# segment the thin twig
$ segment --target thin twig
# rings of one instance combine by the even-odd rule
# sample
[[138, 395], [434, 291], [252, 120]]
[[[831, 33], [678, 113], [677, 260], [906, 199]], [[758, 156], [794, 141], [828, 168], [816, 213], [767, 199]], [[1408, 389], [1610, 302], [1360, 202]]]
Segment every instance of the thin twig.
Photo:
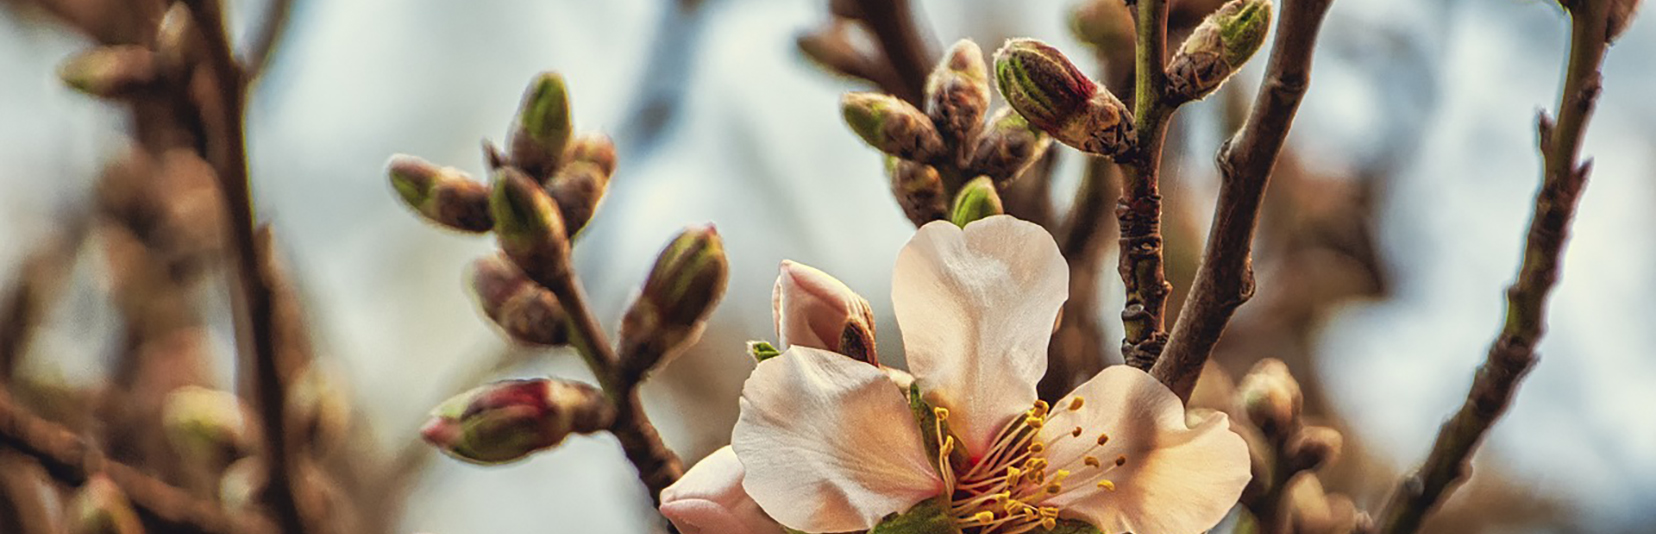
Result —
[[873, 33], [896, 76], [898, 84], [893, 94], [917, 106], [922, 105], [925, 82], [936, 56], [925, 41], [915, 25], [910, 0], [856, 0], [860, 18]]
[[1470, 471], [1470, 457], [1489, 429], [1507, 409], [1521, 381], [1536, 361], [1535, 347], [1544, 333], [1546, 302], [1558, 276], [1564, 242], [1591, 164], [1576, 162], [1586, 126], [1601, 86], [1600, 65], [1608, 45], [1608, 1], [1577, 0], [1565, 3], [1572, 20], [1571, 45], [1556, 125], [1543, 114], [1539, 121], [1539, 142], [1544, 162], [1543, 182], [1537, 196], [1517, 279], [1508, 290], [1504, 326], [1476, 374], [1464, 404], [1443, 426], [1423, 466], [1400, 482], [1383, 512], [1381, 532], [1392, 534], [1416, 533], [1425, 517]]
[[208, 44], [208, 58], [215, 74], [222, 103], [217, 134], [218, 143], [209, 143], [209, 160], [213, 162], [228, 213], [237, 271], [237, 290], [233, 293], [241, 305], [237, 309], [243, 314], [237, 323], [238, 345], [244, 352], [243, 362], [253, 391], [264, 436], [269, 486], [264, 499], [284, 534], [301, 534], [307, 530], [295, 496], [291, 467], [291, 449], [286, 425], [284, 380], [279, 371], [275, 341], [273, 295], [271, 289], [259, 270], [264, 261], [255, 236], [257, 221], [252, 202], [244, 136], [247, 77], [232, 51], [220, 3], [215, 0], [184, 0]]
[[623, 376], [619, 358], [588, 305], [578, 280], [572, 269], [566, 271], [548, 287], [563, 305], [571, 326], [571, 342], [597, 377], [602, 388], [615, 407], [617, 415], [610, 430], [620, 443], [627, 458], [637, 468], [639, 478], [649, 490], [653, 502], [659, 506], [661, 491], [679, 479], [683, 473], [682, 462], [664, 443], [643, 409], [636, 382], [626, 380]]
[[1134, 113], [1137, 138], [1134, 150], [1123, 158], [1124, 177], [1123, 190], [1116, 209], [1120, 232], [1118, 269], [1126, 289], [1126, 304], [1122, 314], [1125, 336], [1121, 350], [1127, 364], [1147, 370], [1153, 365], [1167, 339], [1164, 329], [1164, 305], [1171, 288], [1164, 275], [1162, 238], [1160, 233], [1161, 199], [1158, 182], [1164, 141], [1170, 120], [1177, 104], [1165, 98], [1166, 24], [1168, 9], [1167, 0], [1139, 0], [1137, 4], [1137, 34], [1135, 70]]
[[294, 0], [269, 0], [265, 11], [258, 27], [253, 33], [254, 37], [243, 62], [247, 80], [257, 79], [268, 67], [273, 53], [285, 33], [292, 14]]
[[163, 531], [184, 534], [270, 534], [274, 532], [270, 523], [262, 516], [250, 513], [228, 514], [211, 501], [197, 499], [186, 491], [154, 478], [133, 467], [111, 460], [72, 431], [33, 415], [13, 404], [4, 391], [0, 389], [0, 447], [13, 449], [34, 459], [55, 479], [72, 486], [84, 483], [88, 477], [100, 473], [105, 475], [123, 491], [148, 524], [163, 527]]
[[1152, 373], [1183, 399], [1188, 399], [1201, 370], [1235, 310], [1254, 295], [1254, 280], [1251, 265], [1251, 244], [1261, 205], [1271, 173], [1308, 85], [1313, 52], [1319, 29], [1332, 0], [1289, 0], [1283, 6], [1270, 59], [1250, 116], [1243, 128], [1220, 148], [1216, 161], [1222, 181], [1204, 256], [1163, 353]]

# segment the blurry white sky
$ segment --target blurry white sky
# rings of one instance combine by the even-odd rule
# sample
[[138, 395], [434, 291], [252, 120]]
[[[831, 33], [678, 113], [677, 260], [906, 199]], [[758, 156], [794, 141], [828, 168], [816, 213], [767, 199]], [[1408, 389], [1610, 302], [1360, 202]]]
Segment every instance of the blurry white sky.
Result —
[[[396, 202], [382, 174], [387, 156], [402, 151], [479, 172], [478, 139], [501, 139], [524, 84], [537, 70], [558, 69], [571, 81], [577, 128], [621, 133], [621, 165], [611, 193], [578, 255], [603, 318], [614, 317], [664, 241], [684, 224], [713, 220], [725, 238], [733, 268], [731, 288], [715, 320], [729, 349], [696, 353], [700, 392], [665, 374], [648, 399], [672, 446], [695, 457], [726, 440], [739, 385], [750, 366], [737, 340], [770, 337], [769, 294], [777, 262], [787, 257], [826, 269], [869, 297], [881, 315], [882, 339], [896, 340], [888, 302], [890, 265], [911, 229], [886, 192], [878, 158], [842, 126], [836, 102], [841, 93], [857, 88], [808, 66], [794, 51], [793, 36], [827, 16], [821, 0], [710, 0], [695, 28], [681, 36], [690, 56], [670, 74], [644, 72], [657, 27], [672, 3], [660, 0], [461, 2], [369, 0], [300, 1], [289, 38], [252, 104], [249, 141], [260, 212], [276, 226], [307, 285], [321, 346], [343, 362], [386, 444], [412, 439], [415, 422], [464, 368], [502, 346], [460, 288], [465, 266], [491, 243], [442, 233], [423, 225]], [[1551, 1], [1336, 0], [1293, 141], [1316, 167], [1347, 170], [1389, 157], [1398, 173], [1384, 203], [1381, 241], [1396, 276], [1395, 300], [1352, 308], [1329, 324], [1321, 341], [1336, 405], [1395, 466], [1419, 461], [1441, 419], [1455, 407], [1499, 322], [1502, 290], [1514, 271], [1538, 172], [1533, 123], [1536, 110], [1554, 105], [1567, 24]], [[1655, 82], [1656, 27], [1638, 19], [1608, 56], [1603, 97], [1584, 152], [1597, 160], [1566, 261], [1541, 362], [1481, 457], [1495, 458], [1538, 492], [1563, 495], [1597, 526], [1656, 519], [1646, 505], [1656, 500], [1656, 361], [1656, 239], [1644, 230], [1656, 227], [1656, 102], [1647, 97]], [[54, 66], [84, 44], [53, 31], [5, 19], [0, 22], [0, 274], [6, 275], [64, 207], [84, 202], [101, 160], [121, 147], [120, 126], [108, 109], [57, 85]], [[440, 533], [640, 532], [642, 494], [612, 442], [587, 437], [513, 468], [482, 469], [439, 460], [415, 494], [405, 530]], [[939, 42], [972, 36], [990, 51], [1009, 34], [1038, 36], [1080, 53], [1062, 26], [1070, 1], [922, 2]], [[680, 112], [648, 148], [626, 135], [640, 81], [683, 91]], [[523, 371], [583, 375], [568, 357]], [[716, 409], [678, 410], [687, 395]], [[1218, 139], [1193, 149], [1203, 165]], [[91, 349], [54, 337], [52, 347]], [[1399, 50], [1417, 65], [1391, 64]], [[1421, 72], [1437, 78], [1418, 88]]]

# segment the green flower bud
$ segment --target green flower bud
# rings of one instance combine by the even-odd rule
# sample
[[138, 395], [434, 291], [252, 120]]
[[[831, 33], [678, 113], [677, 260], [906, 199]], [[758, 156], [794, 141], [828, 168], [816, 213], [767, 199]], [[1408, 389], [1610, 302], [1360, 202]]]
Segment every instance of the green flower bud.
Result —
[[552, 346], [568, 343], [568, 318], [558, 300], [550, 291], [533, 283], [507, 258], [497, 255], [478, 259], [473, 265], [471, 276], [471, 288], [484, 314], [505, 331], [511, 339], [530, 344]]
[[758, 362], [762, 362], [775, 357], [779, 356], [783, 353], [769, 342], [763, 341], [750, 341], [747, 346], [749, 354]]
[[879, 523], [869, 530], [867, 534], [949, 534], [961, 531], [950, 514], [950, 505], [946, 496], [940, 496], [920, 502], [904, 512], [887, 515]]
[[944, 220], [948, 214], [948, 201], [941, 177], [936, 169], [928, 165], [891, 157], [887, 157], [887, 168], [891, 190], [905, 214], [914, 225], [918, 227], [935, 220]]
[[1231, 0], [1203, 20], [1182, 45], [1167, 67], [1168, 92], [1177, 99], [1188, 100], [1201, 99], [1215, 91], [1231, 76], [1260, 48], [1270, 28], [1272, 4], [1270, 0]]
[[59, 68], [59, 76], [64, 83], [76, 90], [94, 97], [107, 98], [118, 98], [130, 95], [153, 87], [158, 78], [154, 55], [148, 48], [135, 45], [117, 45], [94, 48], [71, 58]]
[[451, 229], [473, 233], [486, 232], [492, 228], [493, 220], [488, 208], [489, 188], [458, 169], [438, 166], [414, 156], [400, 154], [392, 156], [387, 165], [388, 173], [392, 185], [406, 204], [427, 220]]
[[842, 98], [841, 106], [845, 120], [852, 130], [867, 143], [880, 151], [908, 160], [930, 163], [944, 154], [945, 146], [942, 138], [929, 117], [907, 102], [893, 96], [873, 93], [849, 93]]
[[194, 386], [184, 386], [169, 392], [163, 401], [162, 412], [163, 433], [173, 448], [187, 461], [219, 470], [250, 449], [249, 428], [245, 422], [245, 409], [237, 396], [229, 392]]
[[619, 333], [624, 375], [636, 376], [665, 363], [699, 337], [706, 319], [723, 295], [728, 279], [728, 264], [720, 238], [713, 225], [686, 228], [660, 254], [640, 293], [625, 313]]
[[928, 78], [925, 89], [927, 115], [931, 118], [945, 143], [964, 152], [972, 148], [970, 141], [974, 139], [980, 129], [989, 104], [989, 91], [987, 71], [980, 48], [970, 39], [961, 39], [947, 52]]
[[951, 221], [958, 226], [964, 227], [971, 222], [979, 220], [992, 215], [1004, 214], [1004, 207], [992, 180], [987, 176], [980, 176], [964, 185], [957, 194], [951, 210]]
[[576, 136], [570, 143], [565, 152], [564, 160], [571, 163], [578, 162], [586, 162], [598, 166], [606, 177], [613, 175], [617, 165], [617, 158], [615, 145], [608, 135], [600, 133], [587, 133]]
[[1303, 400], [1300, 388], [1283, 362], [1275, 359], [1264, 359], [1253, 367], [1238, 386], [1238, 394], [1243, 409], [1251, 421], [1268, 439], [1280, 443], [1298, 423], [1302, 407]]
[[967, 168], [972, 172], [993, 178], [997, 185], [1003, 187], [1010, 183], [1045, 153], [1051, 143], [1051, 138], [1029, 124], [1025, 118], [1008, 107], [1003, 107], [992, 117], [988, 131], [982, 135]]
[[141, 521], [124, 492], [104, 475], [98, 474], [90, 477], [77, 491], [69, 505], [69, 529], [72, 534], [143, 534], [144, 530]]
[[464, 461], [481, 464], [498, 464], [519, 460], [534, 452], [556, 446], [572, 433], [585, 434], [607, 429], [614, 419], [614, 410], [599, 389], [581, 383], [543, 378], [507, 380], [483, 386], [451, 398], [434, 409], [420, 433], [426, 441], [451, 456]]
[[609, 175], [599, 165], [585, 161], [568, 161], [547, 184], [546, 189], [556, 202], [563, 217], [568, 237], [573, 239], [578, 232], [583, 229], [595, 212], [607, 189]]
[[536, 77], [525, 92], [509, 142], [512, 162], [530, 176], [543, 181], [556, 170], [570, 140], [572, 129], [569, 98], [563, 78], [559, 73], [545, 72]]
[[495, 221], [495, 233], [500, 247], [530, 279], [544, 286], [554, 287], [568, 274], [570, 245], [562, 216], [554, 200], [542, 187], [511, 166], [500, 169], [490, 196], [490, 210]]
[[1082, 151], [1112, 157], [1127, 152], [1134, 143], [1134, 127], [1131, 112], [1109, 91], [1088, 78], [1055, 48], [1033, 39], [1011, 39], [995, 54], [997, 82], [1000, 90], [1010, 106], [1027, 119], [1029, 123], [1061, 142]]

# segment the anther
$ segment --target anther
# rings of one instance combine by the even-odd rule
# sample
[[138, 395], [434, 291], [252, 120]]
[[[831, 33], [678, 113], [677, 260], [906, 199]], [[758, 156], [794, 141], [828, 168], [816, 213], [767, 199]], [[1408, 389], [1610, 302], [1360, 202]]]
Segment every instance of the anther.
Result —
[[1073, 429], [1071, 433], [1072, 437], [1079, 437], [1083, 432], [1082, 427], [1078, 426]]
[[1116, 458], [1114, 463], [1118, 467], [1123, 465], [1126, 463], [1127, 459], [1125, 455], [1121, 455]]
[[933, 409], [935, 417], [939, 421], [947, 421], [949, 414], [949, 409], [942, 407], [936, 407]]
[[1103, 489], [1107, 491], [1115, 491], [1116, 487], [1112, 481], [1108, 480], [1102, 480], [1097, 483], [1097, 487]]
[[1097, 468], [1101, 466], [1101, 462], [1098, 458], [1089, 455], [1084, 457], [1083, 462], [1086, 466], [1090, 467]]
[[1076, 396], [1070, 403], [1068, 409], [1072, 411], [1078, 410], [1082, 407], [1084, 403], [1084, 399], [1080, 396]]
[[1105, 444], [1109, 441], [1109, 437], [1107, 433], [1101, 433], [1097, 439], [1097, 444], [1101, 446]]
[[990, 511], [982, 511], [972, 516], [971, 520], [980, 523], [988, 523], [994, 520], [994, 514]]
[[1044, 529], [1051, 530], [1055, 528], [1057, 524], [1056, 519], [1051, 517], [1041, 519], [1041, 524]]
[[1040, 454], [1044, 452], [1045, 446], [1042, 442], [1035, 442], [1028, 445], [1027, 449], [1029, 453], [1034, 454]]

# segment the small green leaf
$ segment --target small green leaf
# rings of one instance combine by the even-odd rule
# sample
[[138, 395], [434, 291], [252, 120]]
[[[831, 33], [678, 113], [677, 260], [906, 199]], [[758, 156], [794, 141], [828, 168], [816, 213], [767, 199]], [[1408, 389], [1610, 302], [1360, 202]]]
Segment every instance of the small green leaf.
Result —
[[887, 516], [867, 534], [959, 534], [960, 530], [948, 514], [949, 504], [946, 496], [939, 496], [921, 502], [905, 512]]
[[1101, 530], [1094, 526], [1083, 521], [1070, 519], [1059, 519], [1056, 528], [1048, 530], [1040, 530], [1036, 531], [1048, 534], [1103, 534]]
[[765, 341], [750, 341], [748, 344], [748, 352], [754, 357], [757, 362], [762, 362], [775, 357], [779, 356], [783, 353], [770, 343]]

